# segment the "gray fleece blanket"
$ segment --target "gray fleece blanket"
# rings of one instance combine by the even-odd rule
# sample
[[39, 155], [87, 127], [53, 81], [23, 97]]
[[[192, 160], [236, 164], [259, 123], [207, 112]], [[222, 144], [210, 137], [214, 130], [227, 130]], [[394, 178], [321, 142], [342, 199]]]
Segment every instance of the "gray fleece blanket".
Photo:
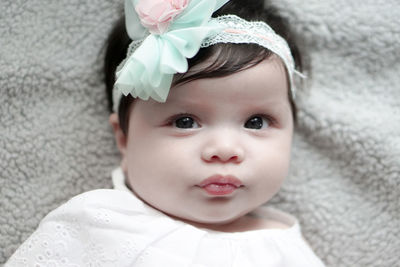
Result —
[[[400, 236], [400, 67], [400, 4], [398, 0], [377, 1], [373, 0], [275, 0], [276, 4], [304, 38], [312, 61], [313, 72], [308, 81], [309, 89], [298, 93], [299, 123], [294, 143], [291, 173], [279, 195], [271, 203], [299, 217], [306, 239], [328, 266], [399, 266]], [[108, 121], [102, 73], [103, 44], [110, 29], [122, 10], [122, 0], [105, 1], [101, 0], [2, 0], [0, 6], [0, 264], [5, 262], [13, 252], [32, 232], [47, 213], [74, 195], [92, 189], [111, 186], [110, 172], [120, 162]]]

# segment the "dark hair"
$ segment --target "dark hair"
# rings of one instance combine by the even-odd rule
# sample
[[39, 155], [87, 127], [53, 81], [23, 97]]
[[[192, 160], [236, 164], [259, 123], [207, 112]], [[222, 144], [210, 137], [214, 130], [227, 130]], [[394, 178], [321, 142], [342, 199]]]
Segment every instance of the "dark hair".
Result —
[[[182, 74], [177, 74], [174, 76], [173, 85], [184, 83], [198, 79], [204, 78], [223, 77], [256, 65], [271, 56], [272, 52], [256, 44], [224, 44], [220, 43], [206, 48], [201, 48], [194, 58], [188, 59], [189, 71], [193, 67], [209, 59], [216, 54], [219, 56], [213, 58], [213, 63], [204, 68]], [[264, 6], [264, 0], [231, 0], [221, 8], [213, 14], [213, 17], [229, 14], [234, 14], [249, 21], [264, 21], [273, 28], [275, 32], [284, 38], [288, 43], [295, 62], [296, 70], [303, 71], [303, 59], [300, 52], [300, 47], [299, 40], [290, 29], [287, 22], [277, 11], [273, 6], [269, 5]], [[131, 41], [126, 31], [125, 24], [125, 18], [121, 17], [115, 25], [107, 41], [104, 70], [105, 72], [105, 80], [110, 112], [112, 112], [112, 92], [115, 80], [115, 72], [117, 67], [126, 57], [127, 49]], [[131, 95], [122, 97], [120, 103], [118, 111], [120, 125], [125, 134], [127, 133], [129, 117], [129, 108], [134, 99]], [[291, 106], [294, 122], [296, 122], [296, 106], [292, 98], [290, 89], [288, 91], [288, 98]]]

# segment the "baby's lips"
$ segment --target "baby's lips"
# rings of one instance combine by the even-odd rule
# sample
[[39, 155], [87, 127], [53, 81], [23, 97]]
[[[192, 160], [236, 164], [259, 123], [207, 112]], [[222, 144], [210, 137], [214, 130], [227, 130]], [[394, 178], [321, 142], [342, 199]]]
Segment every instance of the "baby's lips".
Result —
[[203, 188], [211, 184], [220, 185], [220, 186], [225, 185], [230, 185], [235, 187], [238, 188], [242, 186], [244, 186], [242, 181], [236, 177], [232, 175], [223, 175], [217, 174], [209, 177], [199, 183], [198, 186]]

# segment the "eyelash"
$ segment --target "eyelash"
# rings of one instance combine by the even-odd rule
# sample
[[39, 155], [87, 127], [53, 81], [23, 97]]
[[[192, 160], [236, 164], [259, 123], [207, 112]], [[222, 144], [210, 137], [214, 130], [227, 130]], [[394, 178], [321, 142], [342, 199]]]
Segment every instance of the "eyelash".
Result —
[[193, 118], [193, 119], [201, 128], [201, 124], [200, 124], [198, 119], [194, 115], [187, 113], [179, 113], [181, 114], [177, 114], [168, 119], [166, 125], [169, 126], [174, 126], [174, 124], [178, 119], [188, 117]]
[[266, 119], [270, 125], [274, 125], [276, 122], [276, 121], [271, 115], [263, 114], [253, 114], [255, 115], [251, 115], [248, 119], [253, 118], [251, 117], [256, 117], [258, 116]]
[[[167, 120], [166, 126], [174, 126], [174, 124], [178, 119], [188, 117], [193, 118], [193, 119], [201, 128], [201, 124], [200, 124], [198, 119], [194, 115], [187, 113], [179, 113], [181, 114], [177, 114], [171, 117]], [[268, 122], [269, 127], [276, 125], [276, 121], [272, 116], [265, 114], [253, 114], [247, 118], [243, 124], [243, 125], [249, 120], [254, 117], [260, 117], [264, 119]], [[192, 129], [194, 128], [189, 128]]]
[[[246, 119], [246, 120], [244, 124], [244, 125], [251, 119], [257, 117], [261, 117], [259, 118], [265, 119], [268, 124], [267, 128], [274, 126], [276, 123], [275, 119], [269, 115], [263, 114], [254, 114], [250, 116]], [[254, 130], [259, 130], [261, 129], [252, 129]], [[247, 128], [251, 130], [252, 130], [251, 128]]]

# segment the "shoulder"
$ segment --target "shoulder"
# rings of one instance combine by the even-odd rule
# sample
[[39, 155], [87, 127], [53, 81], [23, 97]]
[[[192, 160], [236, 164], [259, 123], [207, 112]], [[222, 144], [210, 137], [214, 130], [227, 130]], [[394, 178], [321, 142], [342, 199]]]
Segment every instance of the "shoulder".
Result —
[[89, 191], [78, 195], [72, 198], [67, 202], [63, 205], [83, 206], [98, 206], [102, 205], [109, 206], [120, 205], [118, 204], [124, 203], [141, 202], [131, 193], [119, 190], [111, 189], [98, 189], [96, 190]]
[[297, 228], [299, 227], [298, 220], [294, 216], [289, 214], [285, 212], [274, 208], [264, 206], [257, 209], [250, 214], [253, 220], [257, 220], [260, 228], [267, 229], [284, 229]]
[[57, 220], [62, 221], [71, 221], [71, 220], [83, 222], [96, 220], [99, 215], [105, 216], [104, 214], [116, 213], [123, 214], [128, 214], [132, 213], [132, 210], [141, 210], [143, 203], [131, 193], [110, 189], [99, 189], [97, 190], [89, 191], [76, 196], [71, 199], [51, 212], [42, 220], [41, 224], [51, 221]]
[[[10, 266], [14, 266], [22, 260], [29, 265], [45, 264], [64, 266], [128, 266], [127, 262], [131, 262], [129, 257], [134, 257], [139, 246], [144, 246], [148, 237], [143, 237], [150, 220], [146, 218], [140, 218], [140, 201], [131, 194], [122, 191], [105, 189], [88, 192], [78, 195], [48, 214], [41, 222], [37, 229], [21, 246], [14, 254], [10, 260]], [[121, 257], [114, 256], [121, 255]]]
[[70, 199], [72, 200], [69, 201], [80, 201], [85, 200], [83, 201], [89, 202], [93, 200], [99, 201], [106, 200], [108, 201], [112, 199], [116, 201], [127, 200], [132, 199], [132, 193], [126, 192], [121, 190], [109, 189], [95, 189], [97, 190], [88, 191], [80, 194]]
[[259, 228], [262, 229], [289, 229], [291, 226], [281, 221], [275, 219], [259, 218], [253, 218], [253, 220], [257, 220], [257, 225], [259, 225]]

